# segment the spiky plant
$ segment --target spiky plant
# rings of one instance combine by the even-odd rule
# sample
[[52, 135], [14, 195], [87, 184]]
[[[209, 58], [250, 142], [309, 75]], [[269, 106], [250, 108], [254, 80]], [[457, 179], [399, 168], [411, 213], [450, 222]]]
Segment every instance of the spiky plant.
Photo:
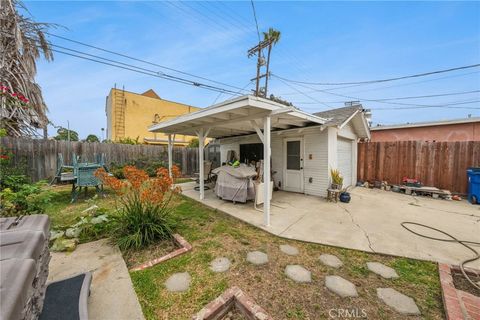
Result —
[[[34, 134], [37, 128], [44, 128], [48, 124], [47, 109], [40, 87], [35, 81], [36, 71], [36, 61], [42, 56], [48, 61], [53, 61], [53, 55], [50, 45], [45, 36], [47, 30], [53, 24], [39, 23], [19, 12], [29, 13], [23, 3], [18, 0], [0, 0], [0, 84], [8, 88], [7, 94], [2, 94], [0, 98], [1, 106], [0, 113], [2, 125], [7, 131], [8, 135], [17, 136]], [[17, 104], [9, 98], [14, 95], [24, 97], [28, 100], [28, 105]]]

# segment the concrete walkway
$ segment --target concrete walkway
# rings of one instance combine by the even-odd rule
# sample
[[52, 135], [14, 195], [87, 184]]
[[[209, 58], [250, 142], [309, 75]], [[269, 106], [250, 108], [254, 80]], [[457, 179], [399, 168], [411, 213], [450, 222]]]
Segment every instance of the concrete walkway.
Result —
[[49, 265], [49, 281], [60, 280], [79, 273], [89, 271], [93, 271], [93, 278], [91, 288], [91, 294], [88, 301], [89, 315], [89, 319], [94, 320], [128, 320], [144, 319], [144, 317], [130, 278], [128, 271], [119, 249], [108, 244], [107, 240], [100, 240], [84, 244], [78, 246], [74, 252], [70, 253], [64, 253], [52, 252], [52, 258]]
[[[445, 231], [462, 240], [480, 241], [480, 206], [474, 206], [464, 201], [450, 201], [411, 196], [375, 189], [355, 188], [351, 191], [352, 199], [350, 203], [330, 203], [319, 197], [280, 191], [273, 193], [271, 216], [271, 226], [267, 227], [263, 226], [263, 213], [255, 210], [251, 201], [246, 204], [236, 204], [218, 199], [211, 190], [206, 191], [203, 203], [265, 230], [276, 235], [288, 238], [360, 250], [433, 261], [456, 264], [473, 255], [459, 244], [434, 241], [417, 236], [404, 229], [400, 224], [403, 220], [426, 224]], [[186, 183], [181, 185], [184, 195], [199, 201], [198, 191], [192, 190], [196, 183]], [[436, 237], [445, 237], [440, 234], [424, 229], [413, 228], [417, 232]], [[475, 268], [480, 268], [480, 260], [469, 265]]]

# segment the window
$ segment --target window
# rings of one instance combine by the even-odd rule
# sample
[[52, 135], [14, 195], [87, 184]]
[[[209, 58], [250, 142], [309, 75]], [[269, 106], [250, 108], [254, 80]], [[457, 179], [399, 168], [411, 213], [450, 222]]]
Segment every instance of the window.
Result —
[[301, 163], [300, 145], [300, 141], [287, 141], [287, 170], [300, 170], [301, 166], [300, 167]]

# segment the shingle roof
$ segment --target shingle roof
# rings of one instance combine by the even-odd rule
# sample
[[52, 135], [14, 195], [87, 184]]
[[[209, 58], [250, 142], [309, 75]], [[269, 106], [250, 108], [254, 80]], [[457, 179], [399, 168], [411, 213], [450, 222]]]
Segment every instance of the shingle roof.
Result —
[[326, 119], [330, 119], [326, 122], [326, 125], [333, 126], [339, 126], [342, 124], [358, 110], [363, 110], [362, 106], [358, 105], [354, 106], [351, 106], [334, 109], [316, 113], [313, 115], [318, 116]]

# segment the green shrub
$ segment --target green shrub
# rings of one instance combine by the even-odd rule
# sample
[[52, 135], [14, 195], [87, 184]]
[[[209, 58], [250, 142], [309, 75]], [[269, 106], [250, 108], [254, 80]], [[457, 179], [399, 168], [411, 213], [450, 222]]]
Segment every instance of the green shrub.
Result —
[[181, 190], [177, 187], [173, 187], [173, 182], [179, 173], [179, 168], [173, 165], [172, 172], [173, 177], [169, 177], [169, 171], [165, 168], [159, 168], [154, 178], [149, 177], [146, 171], [137, 168], [133, 166], [125, 166], [124, 171], [125, 180], [120, 180], [111, 176], [101, 169], [96, 172], [96, 175], [105, 185], [110, 187], [118, 195], [120, 204], [112, 231], [112, 238], [122, 250], [135, 249], [141, 248], [149, 245], [161, 240], [171, 239], [176, 226], [176, 222], [171, 212], [171, 208], [169, 204], [171, 198]]
[[123, 165], [118, 165], [114, 163], [111, 163], [110, 168], [110, 172], [118, 179], [125, 179], [123, 172], [124, 166], [135, 166], [136, 168], [144, 170], [150, 177], [155, 177], [158, 169], [167, 167], [166, 163], [159, 159], [137, 158], [136, 160], [130, 161]]
[[0, 216], [12, 216], [44, 213], [46, 207], [50, 201], [57, 193], [45, 188], [46, 182], [38, 182], [34, 184], [27, 184], [17, 185], [15, 190], [10, 188], [5, 188], [0, 191]]
[[161, 240], [171, 239], [176, 223], [171, 214], [171, 209], [166, 206], [161, 206], [142, 201], [138, 195], [133, 195], [124, 201], [124, 204], [116, 218], [112, 232], [112, 237], [121, 249], [138, 249], [149, 245]]

